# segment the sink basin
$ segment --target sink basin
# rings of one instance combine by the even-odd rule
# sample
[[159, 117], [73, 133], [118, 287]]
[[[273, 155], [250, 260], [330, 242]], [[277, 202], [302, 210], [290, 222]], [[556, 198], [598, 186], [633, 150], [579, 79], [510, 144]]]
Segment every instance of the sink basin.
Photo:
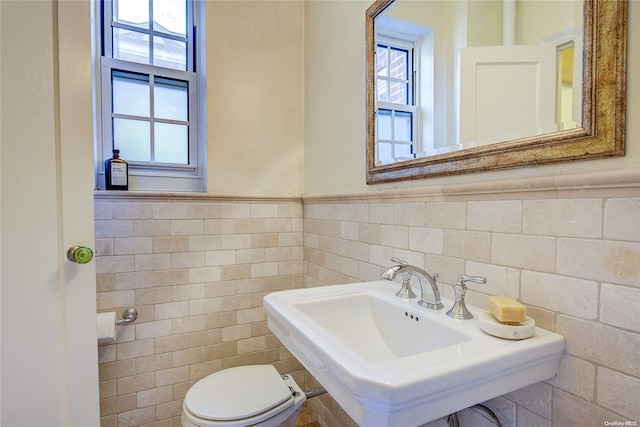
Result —
[[282, 291], [267, 295], [264, 300], [269, 328], [289, 350], [322, 385], [343, 409], [361, 426], [418, 426], [476, 404], [534, 383], [552, 378], [556, 373], [564, 347], [564, 337], [536, 327], [533, 337], [522, 340], [507, 340], [486, 334], [479, 328], [478, 317], [484, 310], [467, 305], [475, 318], [468, 320], [454, 320], [445, 314], [454, 301], [443, 298], [445, 309], [436, 311], [418, 306], [417, 299], [405, 300], [395, 296], [399, 284], [387, 280]]
[[381, 295], [374, 292], [358, 292], [349, 294], [292, 301], [292, 306], [308, 317], [327, 332], [368, 362], [379, 363], [436, 350], [469, 341], [471, 337], [453, 328], [437, 316], [430, 317], [414, 311], [407, 311], [404, 307], [393, 304]]

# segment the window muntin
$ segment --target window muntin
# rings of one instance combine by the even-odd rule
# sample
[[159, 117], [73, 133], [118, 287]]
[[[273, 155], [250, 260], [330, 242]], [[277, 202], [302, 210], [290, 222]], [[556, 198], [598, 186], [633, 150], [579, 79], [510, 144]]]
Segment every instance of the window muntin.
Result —
[[387, 43], [378, 43], [377, 48], [376, 60], [377, 80], [377, 100], [380, 102], [389, 102], [397, 104], [410, 105], [412, 102], [410, 87], [411, 82], [410, 78], [412, 66], [411, 67], [412, 48], [408, 47], [396, 47]]
[[111, 7], [111, 18], [110, 25], [105, 27], [107, 35], [104, 39], [109, 40], [106, 55], [112, 58], [186, 71], [193, 70], [188, 46], [193, 43], [186, 28], [191, 22], [190, 3], [185, 0], [114, 0], [109, 3]]
[[417, 143], [417, 114], [414, 77], [416, 73], [414, 57], [414, 45], [410, 42], [386, 38], [379, 38], [376, 47], [376, 140], [375, 161], [377, 165], [389, 163], [401, 160], [415, 158], [415, 154], [418, 150]]
[[379, 108], [377, 111], [377, 155], [379, 160], [388, 159], [410, 159], [415, 157], [414, 150], [413, 113], [404, 111], [384, 109]]
[[121, 157], [131, 162], [163, 163], [189, 165], [189, 81], [159, 77], [152, 74], [134, 73], [107, 66], [111, 71], [112, 102], [111, 113], [113, 133], [111, 139], [115, 148], [119, 148]]
[[103, 56], [101, 60], [101, 111], [102, 157], [99, 161], [99, 186], [102, 182], [103, 160], [110, 158], [112, 149], [119, 148], [121, 157], [130, 163], [130, 189], [143, 189], [203, 191], [203, 161], [200, 146], [202, 113], [198, 111], [205, 103], [197, 88], [202, 79], [195, 71], [203, 68], [203, 53], [195, 54], [195, 36], [203, 37], [203, 25], [196, 25], [197, 8], [203, 16], [204, 2], [188, 0], [105, 0], [102, 4], [102, 36]]

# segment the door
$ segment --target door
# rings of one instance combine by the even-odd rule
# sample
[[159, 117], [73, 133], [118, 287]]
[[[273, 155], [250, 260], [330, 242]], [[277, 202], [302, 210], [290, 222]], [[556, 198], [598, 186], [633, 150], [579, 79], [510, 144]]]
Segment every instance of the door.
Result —
[[559, 130], [556, 121], [556, 50], [554, 45], [519, 45], [517, 46], [475, 47], [460, 49], [460, 141], [465, 148], [544, 134]]
[[0, 191], [1, 293], [0, 424], [7, 427], [72, 426], [99, 426], [95, 284], [95, 260], [83, 265], [71, 263], [66, 257], [67, 247], [77, 244], [93, 247], [93, 170], [91, 99], [90, 2], [66, 1], [1, 1], [0, 5], [1, 101]]

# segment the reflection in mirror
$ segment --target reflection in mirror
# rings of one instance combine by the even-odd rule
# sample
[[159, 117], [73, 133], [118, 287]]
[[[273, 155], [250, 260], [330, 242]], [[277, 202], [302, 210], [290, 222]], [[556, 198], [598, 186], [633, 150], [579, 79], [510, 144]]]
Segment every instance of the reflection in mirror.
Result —
[[582, 62], [574, 63], [574, 58], [582, 59], [582, 3], [574, 0], [536, 1], [497, 0], [467, 2], [395, 0], [375, 18], [376, 108], [375, 157], [378, 165], [578, 127], [581, 123], [581, 88], [574, 88], [573, 81], [581, 82]]
[[[624, 112], [615, 106], [616, 100], [623, 103], [626, 26], [626, 2], [558, 0], [541, 1], [525, 0], [472, 0], [464, 1], [410, 0], [378, 0], [367, 11], [368, 183], [434, 175], [547, 163], [575, 158], [601, 157], [624, 154], [624, 140], [602, 142], [601, 136], [591, 135], [601, 115], [610, 107], [618, 112], [615, 122], [616, 130], [624, 120]], [[538, 149], [543, 145], [561, 145], [589, 137], [596, 138], [569, 155], [560, 147], [540, 157]], [[616, 74], [612, 82], [604, 83], [597, 78], [599, 71]], [[502, 154], [506, 150], [511, 154], [499, 164], [487, 156]], [[601, 91], [607, 95], [604, 101], [594, 98]]]

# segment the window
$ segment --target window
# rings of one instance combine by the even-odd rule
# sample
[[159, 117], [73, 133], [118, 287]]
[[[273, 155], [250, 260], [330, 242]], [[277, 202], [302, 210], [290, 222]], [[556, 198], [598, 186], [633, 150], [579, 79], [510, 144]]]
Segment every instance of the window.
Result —
[[120, 149], [120, 157], [129, 162], [129, 189], [145, 190], [203, 191], [204, 123], [204, 49], [200, 48], [204, 39], [204, 25], [197, 19], [204, 16], [204, 2], [192, 0], [106, 0], [101, 3], [102, 53], [100, 68], [101, 124], [101, 139], [98, 172], [99, 189], [104, 187], [104, 160], [112, 157], [112, 149]]
[[418, 150], [417, 143], [417, 118], [415, 74], [414, 46], [411, 42], [383, 37], [379, 37], [376, 46], [376, 150], [376, 164], [380, 165], [400, 160], [415, 158]]

